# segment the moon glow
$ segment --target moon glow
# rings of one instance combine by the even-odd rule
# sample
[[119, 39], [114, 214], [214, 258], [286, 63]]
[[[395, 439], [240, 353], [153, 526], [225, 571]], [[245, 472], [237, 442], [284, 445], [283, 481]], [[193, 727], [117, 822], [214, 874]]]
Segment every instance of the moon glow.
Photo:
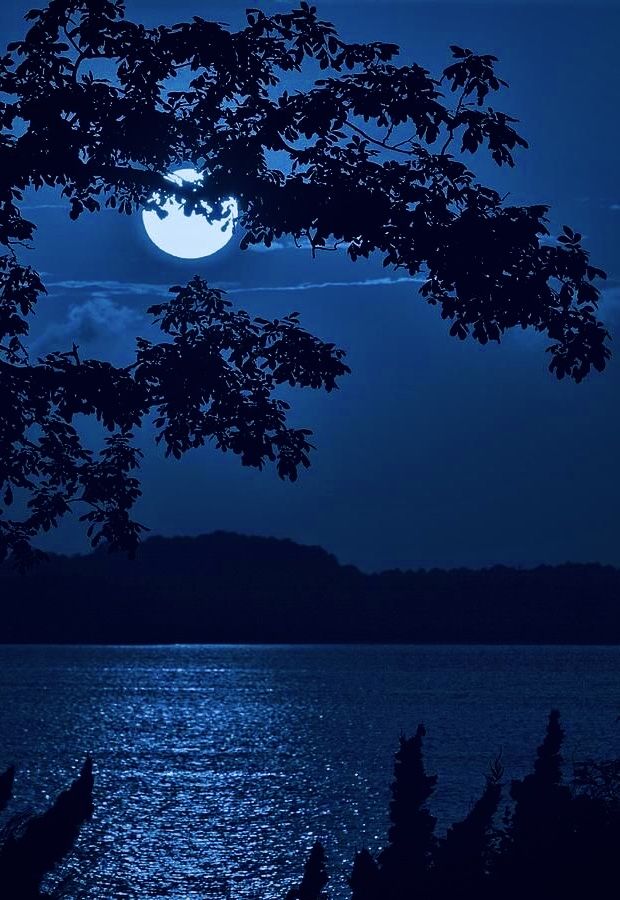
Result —
[[[192, 213], [188, 216], [184, 214], [183, 205], [172, 197], [162, 199], [160, 195], [153, 195], [161, 210], [168, 214], [161, 219], [154, 210], [143, 210], [142, 215], [143, 225], [150, 240], [160, 249], [166, 253], [182, 259], [197, 259], [212, 255], [223, 248], [231, 240], [238, 214], [238, 204], [232, 196], [222, 203], [225, 214], [221, 219], [211, 219], [199, 213]], [[190, 167], [176, 170], [165, 177], [179, 186], [183, 182], [198, 183], [203, 181], [203, 175]], [[213, 209], [206, 203], [202, 203], [206, 213], [210, 213]]]

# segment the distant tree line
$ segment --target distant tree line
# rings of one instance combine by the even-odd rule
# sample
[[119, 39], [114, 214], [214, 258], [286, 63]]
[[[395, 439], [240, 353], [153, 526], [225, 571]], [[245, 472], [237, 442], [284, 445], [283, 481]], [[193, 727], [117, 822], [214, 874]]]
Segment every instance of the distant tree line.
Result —
[[[553, 709], [531, 773], [509, 785], [510, 806], [506, 807], [501, 824], [497, 822], [503, 795], [504, 770], [499, 757], [491, 763], [481, 794], [464, 818], [450, 827], [444, 837], [435, 833], [436, 820], [428, 806], [436, 786], [438, 776], [426, 774], [423, 757], [424, 725], [420, 725], [413, 737], [401, 736], [396, 755], [389, 813], [390, 821], [387, 844], [376, 856], [363, 848], [355, 856], [348, 882], [351, 900], [584, 900], [617, 897], [617, 855], [620, 844], [620, 759], [576, 764], [571, 783], [564, 781], [561, 750], [564, 736], [558, 712]], [[82, 825], [92, 814], [92, 760], [88, 757], [77, 780], [60, 795], [48, 811], [35, 817], [10, 819], [0, 836], [0, 896], [12, 900], [45, 900], [40, 883], [70, 851]], [[323, 844], [317, 840], [311, 848], [300, 883], [289, 890], [283, 900], [329, 900], [329, 878]], [[0, 811], [6, 806], [12, 794], [14, 768], [0, 775]]]
[[351, 566], [341, 566], [334, 557], [318, 547], [306, 547], [287, 541], [218, 532], [194, 538], [152, 538], [144, 542], [135, 561], [101, 552], [79, 557], [54, 557], [22, 576], [7, 564], [0, 566], [0, 597], [5, 598], [0, 621], [0, 642], [33, 643], [322, 643], [327, 642], [620, 644], [620, 570], [610, 566], [588, 565], [542, 566], [528, 571], [501, 566], [485, 569], [392, 571], [368, 575]]

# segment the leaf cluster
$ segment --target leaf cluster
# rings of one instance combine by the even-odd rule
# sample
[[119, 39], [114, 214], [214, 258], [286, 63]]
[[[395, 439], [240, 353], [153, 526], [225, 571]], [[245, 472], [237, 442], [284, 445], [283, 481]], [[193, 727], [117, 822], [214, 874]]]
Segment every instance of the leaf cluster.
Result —
[[[601, 270], [591, 265], [580, 235], [567, 227], [557, 240], [549, 239], [546, 205], [510, 206], [451, 153], [487, 152], [498, 165], [514, 165], [514, 152], [527, 146], [512, 117], [488, 104], [505, 83], [495, 72], [496, 57], [453, 46], [452, 61], [438, 78], [417, 64], [398, 65], [398, 46], [384, 42], [348, 43], [306, 1], [291, 11], [272, 15], [250, 8], [245, 27], [235, 31], [199, 16], [171, 26], [149, 27], [126, 18], [123, 0], [51, 0], [28, 14], [28, 32], [0, 58], [0, 243], [7, 249], [0, 261], [0, 485], [7, 503], [21, 489], [31, 512], [23, 519], [0, 518], [0, 550], [26, 562], [33, 537], [56, 524], [76, 500], [86, 502], [90, 538], [133, 549], [141, 529], [129, 515], [140, 489], [135, 477], [140, 455], [132, 445], [132, 432], [152, 415], [159, 440], [175, 458], [210, 439], [252, 467], [275, 461], [280, 476], [293, 479], [309, 459], [308, 429], [288, 427], [287, 406], [275, 390], [283, 384], [332, 389], [347, 370], [342, 351], [304, 332], [295, 316], [272, 322], [231, 310], [222, 294], [198, 279], [174, 290], [171, 303], [152, 310], [165, 336], [160, 344], [138, 339], [134, 364], [122, 369], [102, 360], [82, 360], [75, 346], [32, 362], [28, 355], [28, 321], [45, 289], [40, 276], [21, 261], [21, 249], [33, 239], [35, 227], [21, 212], [24, 189], [54, 187], [66, 199], [71, 219], [109, 207], [124, 215], [156, 205], [154, 197], [173, 194], [189, 213], [217, 209], [231, 195], [240, 201], [241, 248], [272, 243], [286, 234], [315, 253], [341, 246], [352, 261], [379, 253], [385, 267], [424, 277], [421, 296], [438, 309], [455, 337], [497, 342], [510, 327], [531, 328], [548, 336], [551, 372], [580, 381], [594, 368], [602, 371], [609, 356], [608, 334], [597, 316]], [[95, 416], [111, 434], [99, 456], [84, 447], [76, 421], [78, 416]], [[166, 173], [188, 161], [207, 175], [202, 184], [170, 184]], [[311, 86], [291, 88], [300, 72]]]

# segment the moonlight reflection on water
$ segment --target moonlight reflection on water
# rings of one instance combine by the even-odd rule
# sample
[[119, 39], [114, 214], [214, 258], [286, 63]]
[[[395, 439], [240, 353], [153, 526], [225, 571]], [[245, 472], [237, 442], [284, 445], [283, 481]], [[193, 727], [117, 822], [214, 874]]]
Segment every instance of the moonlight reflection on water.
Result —
[[428, 770], [441, 776], [432, 807], [442, 829], [465, 813], [482, 786], [488, 763], [502, 745], [507, 781], [528, 771], [552, 706], [560, 707], [567, 736], [566, 758], [613, 753], [617, 743], [617, 701], [620, 683], [620, 647], [261, 647], [239, 646], [110, 647], [6, 647], [0, 647], [1, 767], [14, 760], [19, 765], [14, 807], [44, 807], [48, 796], [65, 786], [88, 750], [95, 756], [95, 820], [85, 827], [72, 861], [79, 900], [170, 897], [185, 900], [224, 897], [227, 882], [234, 898], [280, 899], [300, 876], [306, 852], [316, 836], [326, 842], [333, 895], [340, 898], [354, 851], [364, 845], [378, 850], [384, 838], [393, 753], [401, 730], [411, 734], [420, 720], [427, 724], [426, 757]]

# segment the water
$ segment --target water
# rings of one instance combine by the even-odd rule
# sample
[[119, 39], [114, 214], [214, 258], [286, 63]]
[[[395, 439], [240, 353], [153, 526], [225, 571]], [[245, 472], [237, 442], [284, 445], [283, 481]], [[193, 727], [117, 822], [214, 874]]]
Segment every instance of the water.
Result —
[[489, 761], [501, 749], [507, 780], [527, 772], [551, 707], [559, 707], [567, 733], [566, 761], [596, 754], [617, 756], [620, 748], [620, 647], [467, 647], [463, 646], [337, 647], [174, 646], [170, 647], [0, 647], [0, 768], [15, 760], [19, 769], [12, 812], [20, 808], [40, 809], [71, 780], [87, 752], [93, 752], [96, 765], [95, 814], [62, 874], [72, 879], [68, 895], [77, 900], [119, 900], [123, 898], [197, 900], [226, 896], [227, 885], [233, 898], [280, 899], [299, 877], [307, 850], [316, 836], [327, 844], [334, 897], [346, 896], [343, 885], [354, 851], [365, 845], [377, 851], [384, 839], [394, 749], [400, 732], [411, 733], [421, 720], [427, 725], [426, 769], [441, 776], [433, 804], [440, 830], [465, 813], [482, 786]]

